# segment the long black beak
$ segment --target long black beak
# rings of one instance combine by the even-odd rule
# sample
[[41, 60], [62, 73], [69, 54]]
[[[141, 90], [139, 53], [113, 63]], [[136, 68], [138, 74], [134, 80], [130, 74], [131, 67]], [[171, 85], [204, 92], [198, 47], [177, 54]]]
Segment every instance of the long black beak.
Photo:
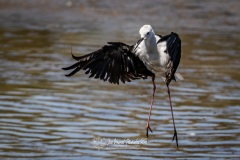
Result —
[[135, 48], [134, 47], [134, 51], [144, 39], [145, 38], [140, 38], [142, 39], [139, 39], [137, 43], [135, 44], [137, 44]]

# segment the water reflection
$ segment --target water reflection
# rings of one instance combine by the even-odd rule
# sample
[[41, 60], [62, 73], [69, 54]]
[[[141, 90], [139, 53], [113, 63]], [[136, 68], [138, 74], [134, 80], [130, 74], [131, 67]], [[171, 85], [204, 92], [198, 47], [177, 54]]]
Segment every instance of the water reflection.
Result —
[[[97, 158], [108, 158], [157, 159], [165, 157], [172, 158], [209, 158], [236, 158], [240, 156], [240, 143], [239, 138], [240, 132], [238, 123], [240, 119], [239, 62], [240, 38], [236, 20], [239, 16], [234, 4], [239, 2], [233, 1], [223, 6], [215, 2], [202, 2], [194, 1], [188, 4], [178, 1], [175, 5], [167, 1], [159, 2], [165, 17], [153, 16], [153, 13], [160, 13], [157, 6], [147, 5], [145, 1], [141, 1], [137, 4], [131, 2], [125, 9], [126, 13], [121, 12], [118, 6], [115, 12], [116, 5], [121, 6], [125, 4], [96, 3], [91, 1], [86, 3], [74, 2], [72, 8], [65, 7], [65, 1], [61, 1], [53, 6], [52, 2], [48, 5], [53, 10], [43, 9], [47, 2], [40, 3], [35, 1], [20, 5], [18, 10], [12, 3], [16, 1], [5, 1], [5, 9], [1, 10], [0, 23], [0, 41], [1, 45], [0, 56], [0, 111], [0, 152], [1, 158], [27, 158], [60, 159]], [[94, 139], [114, 139], [121, 141], [128, 139], [133, 141], [139, 139], [145, 138], [145, 128], [149, 108], [152, 89], [151, 80], [141, 80], [118, 86], [91, 79], [81, 72], [72, 78], [66, 78], [60, 68], [72, 63], [69, 52], [72, 45], [74, 53], [81, 55], [96, 50], [108, 41], [122, 41], [132, 45], [138, 38], [138, 28], [144, 23], [151, 23], [157, 32], [164, 34], [173, 30], [181, 35], [183, 43], [183, 56], [179, 71], [186, 80], [171, 84], [175, 118], [179, 136], [179, 149], [175, 149], [175, 142], [171, 143], [173, 128], [166, 89], [161, 79], [157, 78], [157, 93], [152, 115], [151, 124], [153, 131], [145, 144], [137, 145], [130, 144], [123, 146], [110, 145], [99, 149], [94, 146]], [[172, 16], [177, 14], [166, 10], [170, 7], [178, 8], [179, 16]], [[148, 8], [143, 16], [139, 10], [131, 10], [144, 6]], [[181, 21], [177, 19], [185, 16], [189, 17]], [[220, 18], [212, 19], [210, 15]], [[3, 9], [3, 1], [0, 5]], [[222, 10], [218, 12], [219, 6]]]

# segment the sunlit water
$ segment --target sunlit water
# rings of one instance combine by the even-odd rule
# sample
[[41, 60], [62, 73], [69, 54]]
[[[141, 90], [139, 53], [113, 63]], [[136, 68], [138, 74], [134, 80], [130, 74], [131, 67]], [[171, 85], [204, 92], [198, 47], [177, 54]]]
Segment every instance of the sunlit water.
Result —
[[[1, 1], [0, 6], [0, 42], [1, 46], [0, 53], [0, 158], [76, 159], [98, 158], [103, 159], [148, 159], [171, 158], [219, 158], [240, 158], [240, 107], [240, 53], [240, 40], [239, 36], [240, 16], [238, 11], [239, 1], [231, 1], [222, 5], [218, 2], [205, 2], [193, 1], [187, 4], [183, 1], [172, 2], [164, 0], [153, 6], [154, 1], [138, 1], [138, 3], [125, 1], [114, 2], [106, 1], [97, 2], [89, 1], [83, 3], [66, 1], [40, 1], [26, 1], [26, 4], [16, 1]], [[147, 23], [151, 24], [154, 28], [156, 33], [166, 34], [172, 31], [178, 32], [182, 40], [182, 58], [179, 70], [186, 80], [171, 83], [172, 98], [179, 142], [179, 149], [172, 140], [173, 130], [171, 115], [166, 88], [161, 78], [157, 77], [157, 91], [151, 119], [151, 127], [153, 131], [146, 140], [145, 129], [150, 104], [152, 89], [151, 79], [139, 80], [125, 84], [115, 85], [89, 78], [82, 71], [70, 78], [65, 77], [61, 67], [73, 64], [70, 54], [71, 46], [75, 55], [82, 55], [98, 49], [109, 41], [121, 41], [131, 45], [139, 39], [138, 31], [141, 26]]]

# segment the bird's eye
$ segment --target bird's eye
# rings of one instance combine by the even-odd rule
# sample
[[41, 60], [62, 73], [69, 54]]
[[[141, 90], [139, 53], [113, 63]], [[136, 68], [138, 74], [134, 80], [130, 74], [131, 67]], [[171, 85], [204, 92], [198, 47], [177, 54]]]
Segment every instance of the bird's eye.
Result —
[[150, 32], [147, 32], [147, 34], [148, 36]]

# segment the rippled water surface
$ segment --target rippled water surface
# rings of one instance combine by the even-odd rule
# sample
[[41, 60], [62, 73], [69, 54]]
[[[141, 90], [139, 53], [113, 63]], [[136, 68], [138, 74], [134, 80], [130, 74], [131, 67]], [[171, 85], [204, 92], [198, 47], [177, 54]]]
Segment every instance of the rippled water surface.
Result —
[[[240, 82], [240, 33], [239, 29], [240, 23], [239, 1], [195, 1], [188, 3], [184, 1], [113, 1], [108, 0], [100, 1], [34, 1], [8, 1], [2, 0], [0, 4], [0, 128], [0, 159], [14, 159], [18, 158], [41, 159], [128, 159], [195, 158], [238, 159], [240, 155]], [[98, 49], [109, 41], [120, 41], [129, 44], [135, 43], [139, 39], [138, 30], [143, 24], [151, 24], [157, 34], [166, 34], [172, 31], [178, 32], [182, 40], [182, 58], [179, 70], [186, 80], [171, 83], [171, 87], [175, 118], [179, 141], [179, 149], [172, 140], [173, 130], [171, 115], [166, 88], [161, 78], [157, 77], [157, 91], [152, 113], [151, 126], [153, 131], [147, 140], [145, 136], [145, 129], [150, 103], [152, 88], [151, 79], [139, 80], [125, 84], [115, 85], [89, 78], [82, 71], [70, 78], [65, 77], [61, 68], [74, 63], [70, 56], [71, 46], [75, 55], [82, 55]]]

